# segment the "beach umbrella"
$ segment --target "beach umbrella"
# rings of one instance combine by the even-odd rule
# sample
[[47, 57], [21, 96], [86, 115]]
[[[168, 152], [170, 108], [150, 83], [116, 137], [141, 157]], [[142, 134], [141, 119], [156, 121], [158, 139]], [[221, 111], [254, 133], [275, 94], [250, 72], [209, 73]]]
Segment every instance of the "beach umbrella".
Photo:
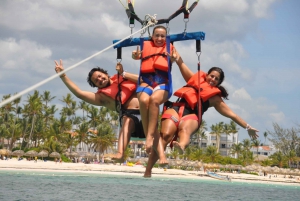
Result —
[[7, 149], [0, 149], [0, 155], [11, 155], [11, 151]]
[[16, 150], [14, 151], [13, 151], [11, 155], [16, 156], [18, 156], [19, 157], [24, 155], [24, 151], [22, 150]]
[[49, 156], [49, 157], [56, 158], [60, 158], [60, 154], [57, 152], [52, 152]]
[[85, 155], [86, 158], [94, 158], [96, 156], [92, 154], [93, 153], [87, 152]]
[[115, 157], [115, 154], [111, 153], [107, 153], [109, 154], [104, 154], [104, 158], [111, 158]]
[[69, 153], [68, 151], [63, 154], [68, 157], [70, 156], [70, 151]]
[[33, 157], [37, 156], [38, 154], [39, 153], [33, 150], [31, 150], [27, 152], [24, 154], [24, 156]]
[[79, 153], [75, 152], [70, 152], [69, 155], [71, 157], [78, 157], [79, 155]]
[[39, 152], [37, 156], [40, 157], [42, 157], [43, 160], [43, 157], [48, 157], [49, 153], [47, 152], [49, 151], [43, 150]]

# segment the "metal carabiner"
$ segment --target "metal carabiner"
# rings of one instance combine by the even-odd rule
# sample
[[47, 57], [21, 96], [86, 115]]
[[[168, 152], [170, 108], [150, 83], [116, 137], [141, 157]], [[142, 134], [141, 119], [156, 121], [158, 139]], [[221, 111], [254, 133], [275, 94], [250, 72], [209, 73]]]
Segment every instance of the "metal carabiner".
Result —
[[185, 38], [187, 28], [187, 24], [189, 21], [188, 17], [187, 20], [185, 19], [182, 20], [185, 22], [185, 28], [183, 34]]

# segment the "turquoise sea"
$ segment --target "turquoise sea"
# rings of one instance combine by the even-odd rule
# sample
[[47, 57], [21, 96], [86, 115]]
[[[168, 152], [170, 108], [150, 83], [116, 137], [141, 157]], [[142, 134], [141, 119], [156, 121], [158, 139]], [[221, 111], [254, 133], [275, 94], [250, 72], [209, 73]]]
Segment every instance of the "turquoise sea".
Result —
[[243, 182], [228, 182], [216, 180], [171, 179], [154, 177], [147, 180], [140, 176], [127, 176], [105, 175], [101, 174], [53, 172], [15, 171], [0, 170], [0, 200], [9, 201], [73, 201], [81, 200], [88, 201], [108, 200], [111, 201], [138, 201], [160, 201], [158, 200], [186, 201], [198, 200], [205, 201], [233, 201], [231, 200], [253, 201], [257, 200], [262, 201], [266, 200], [279, 201], [290, 201], [300, 200], [300, 185], [296, 186], [275, 184], [259, 184]]

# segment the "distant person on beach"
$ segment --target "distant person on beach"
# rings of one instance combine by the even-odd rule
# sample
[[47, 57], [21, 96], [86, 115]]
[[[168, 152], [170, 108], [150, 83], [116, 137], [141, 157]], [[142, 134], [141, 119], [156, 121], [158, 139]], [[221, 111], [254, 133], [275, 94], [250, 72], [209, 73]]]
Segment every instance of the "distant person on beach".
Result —
[[37, 163], [37, 156], [35, 156], [35, 163]]
[[[121, 113], [120, 117], [121, 127], [118, 142], [118, 153], [112, 158], [117, 159], [122, 159], [123, 155], [131, 137], [145, 138], [140, 119], [139, 101], [138, 100], [135, 92], [137, 83], [138, 75], [129, 73], [123, 70], [123, 65], [119, 63], [115, 66], [118, 73], [110, 77], [107, 72], [107, 71], [99, 67], [93, 69], [88, 73], [87, 81], [91, 87], [97, 87], [97, 92], [83, 91], [67, 77], [65, 73], [60, 76], [61, 79], [71, 92], [77, 97], [93, 105], [106, 107], [111, 110], [117, 111]], [[59, 63], [55, 60], [55, 71], [58, 73], [64, 70], [62, 60]]]
[[[248, 124], [240, 117], [232, 111], [222, 99], [223, 98], [227, 99], [228, 94], [224, 87], [221, 86], [225, 76], [223, 70], [217, 67], [212, 67], [207, 73], [201, 72], [193, 73], [186, 65], [183, 61], [178, 52], [174, 51], [172, 57], [176, 57], [176, 62], [187, 84], [186, 86], [179, 89], [174, 94], [181, 98], [175, 103], [170, 103], [166, 110], [162, 113], [161, 132], [160, 140], [165, 148], [169, 142], [175, 146], [179, 151], [183, 152], [190, 142], [190, 137], [198, 128], [201, 122], [198, 119], [198, 110], [197, 106], [198, 102], [198, 93], [197, 89], [199, 88], [198, 84], [200, 83], [201, 91], [200, 95], [201, 101], [201, 116], [209, 107], [213, 107], [222, 115], [231, 119], [236, 123], [247, 130], [249, 135], [252, 139], [256, 139], [258, 130], [252, 127]], [[151, 177], [151, 170], [158, 159], [157, 153], [152, 153], [149, 158], [144, 177]], [[180, 138], [179, 142], [175, 139]]]

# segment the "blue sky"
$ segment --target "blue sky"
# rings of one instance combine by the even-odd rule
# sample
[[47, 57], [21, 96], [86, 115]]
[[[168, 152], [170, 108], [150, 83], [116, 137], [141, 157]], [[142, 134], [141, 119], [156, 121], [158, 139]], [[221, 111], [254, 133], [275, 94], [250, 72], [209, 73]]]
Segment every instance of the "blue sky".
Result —
[[[225, 102], [240, 116], [254, 127], [260, 130], [260, 140], [264, 142], [263, 132], [267, 130], [273, 130], [272, 123], [277, 123], [284, 128], [295, 127], [300, 124], [299, 88], [300, 84], [300, 55], [298, 50], [300, 46], [299, 15], [300, 2], [295, 0], [201, 0], [198, 5], [191, 14], [187, 27], [187, 32], [202, 31], [206, 33], [206, 39], [202, 42], [201, 69], [206, 71], [213, 66], [218, 66], [224, 69], [225, 75], [224, 85], [229, 93], [229, 100]], [[1, 0], [0, 8], [0, 97], [22, 91], [55, 74], [54, 67], [54, 60], [63, 59], [66, 68], [111, 45], [113, 40], [124, 38], [130, 34], [127, 17], [124, 9], [118, 0], [106, 1], [89, 0], [65, 1], [46, 0], [42, 1], [34, 0], [23, 1], [11, 0]], [[97, 65], [107, 69], [111, 75], [115, 73], [116, 53], [115, 49], [111, 49], [67, 72], [68, 76], [81, 88], [85, 90], [94, 91], [86, 82], [86, 77], [89, 70]], [[181, 5], [182, 0], [153, 0], [152, 0], [135, 0], [135, 11], [142, 19], [147, 14], [157, 14], [158, 19], [169, 17]], [[56, 78], [37, 88], [41, 92], [48, 90], [52, 95], [57, 97], [53, 104], [60, 108], [64, 105], [59, 100], [69, 92], [60, 79]], [[194, 41], [175, 42], [175, 47], [181, 54], [188, 66], [196, 72], [197, 57], [195, 53], [195, 45]], [[134, 48], [123, 48], [123, 58], [122, 63], [127, 71], [138, 73], [139, 63], [130, 59], [130, 53]], [[204, 116], [208, 126], [222, 121], [228, 124], [230, 120], [218, 114], [212, 107]], [[183, 15], [180, 15], [169, 23], [171, 34], [182, 33], [184, 29]], [[184, 81], [175, 64], [173, 70], [174, 90], [184, 85]], [[240, 127], [240, 141], [248, 137], [247, 132]], [[139, 30], [140, 26], [136, 21], [133, 31]], [[22, 100], [26, 100], [27, 95], [23, 95]], [[133, 37], [140, 37], [139, 33]]]

